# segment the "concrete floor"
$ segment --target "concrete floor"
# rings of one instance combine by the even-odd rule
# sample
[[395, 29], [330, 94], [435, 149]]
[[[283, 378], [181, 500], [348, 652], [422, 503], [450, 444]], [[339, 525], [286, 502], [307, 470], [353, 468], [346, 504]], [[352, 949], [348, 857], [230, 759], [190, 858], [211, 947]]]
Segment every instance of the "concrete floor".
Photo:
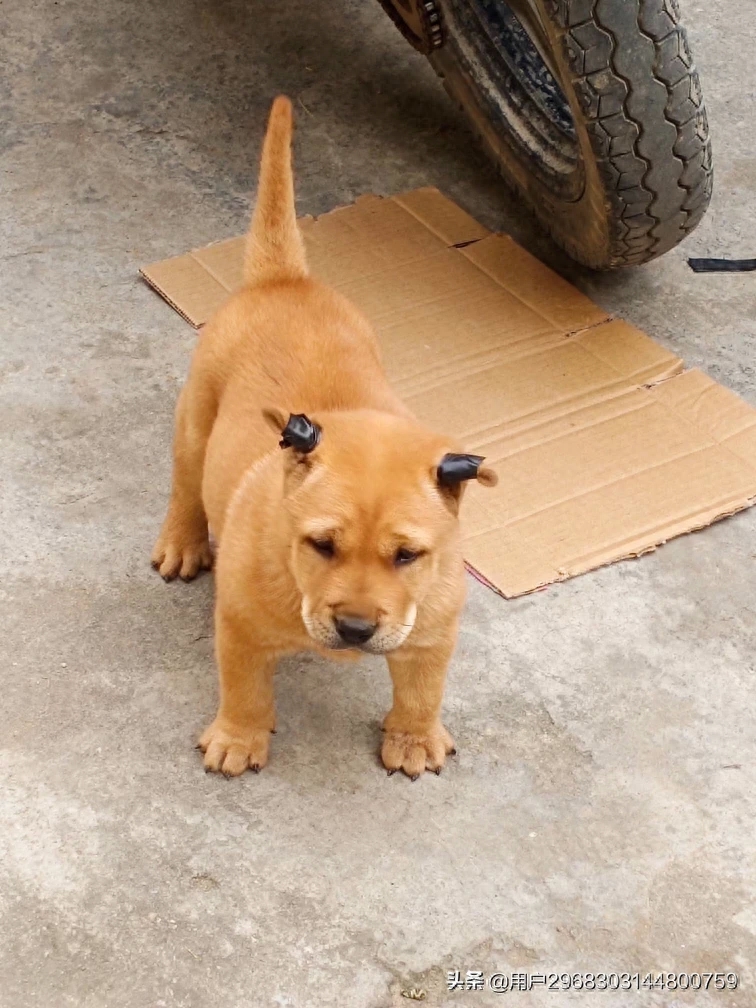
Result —
[[684, 246], [646, 268], [594, 277], [565, 262], [498, 182], [426, 65], [401, 39], [375, 2], [112, 1], [7, 0], [2, 6], [2, 172], [1, 511], [6, 540], [2, 585], [2, 788], [0, 792], [0, 1004], [4, 1008], [170, 1008], [266, 1006], [381, 1008], [403, 1004], [402, 989], [423, 987], [430, 1005], [483, 1007], [504, 1002], [489, 991], [445, 992], [448, 969], [513, 972], [736, 970], [743, 986], [737, 993], [512, 994], [518, 1006], [752, 1006], [756, 1001], [755, 694], [756, 512], [675, 541], [640, 561], [622, 563], [511, 603], [473, 583], [445, 708], [460, 754], [441, 778], [386, 778], [373, 757], [390, 690], [380, 659], [347, 670], [310, 658], [287, 662], [279, 675], [279, 729], [269, 770], [234, 782], [204, 775], [192, 742], [215, 709], [210, 580], [165, 586], [146, 562], [166, 501], [172, 409], [195, 335], [137, 276], [137, 266], [244, 229], [264, 119], [272, 94], [284, 90], [299, 100], [298, 178], [300, 211], [318, 213], [369, 190], [387, 193], [435, 183], [491, 227], [507, 230], [599, 301], [756, 404], [755, 275], [695, 276], [684, 263], [688, 254], [753, 256], [756, 211], [754, 20], [723, 0], [692, 0], [684, 7], [708, 100], [717, 164], [715, 200], [703, 224]]

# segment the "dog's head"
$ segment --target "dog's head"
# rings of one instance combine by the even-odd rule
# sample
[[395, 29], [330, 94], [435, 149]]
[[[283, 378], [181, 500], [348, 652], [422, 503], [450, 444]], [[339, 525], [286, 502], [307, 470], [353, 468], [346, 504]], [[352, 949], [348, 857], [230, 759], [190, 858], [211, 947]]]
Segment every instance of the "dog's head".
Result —
[[452, 452], [455, 445], [406, 418], [369, 410], [322, 414], [322, 418], [287, 417], [275, 410], [265, 410], [266, 419], [281, 434], [284, 453], [283, 501], [290, 568], [302, 597], [302, 618], [311, 639], [327, 649], [355, 648], [372, 653], [386, 653], [402, 645], [412, 631], [419, 606], [452, 563], [458, 563], [458, 532], [457, 513], [465, 481], [474, 477], [486, 485], [495, 485], [496, 474], [480, 465], [482, 458]]

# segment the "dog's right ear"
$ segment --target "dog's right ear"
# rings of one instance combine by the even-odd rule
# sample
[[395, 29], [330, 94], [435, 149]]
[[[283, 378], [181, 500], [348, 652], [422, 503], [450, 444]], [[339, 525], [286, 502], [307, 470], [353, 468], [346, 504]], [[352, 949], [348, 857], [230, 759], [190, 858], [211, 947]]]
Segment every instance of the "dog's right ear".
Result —
[[280, 437], [279, 445], [284, 451], [283, 464], [284, 486], [284, 496], [287, 497], [297, 489], [307, 477], [312, 468], [314, 456], [312, 454], [320, 441], [322, 434], [322, 428], [304, 414], [291, 414], [287, 417], [280, 409], [267, 408], [262, 411], [266, 421]]
[[316, 448], [320, 441], [322, 434], [322, 428], [303, 414], [290, 414], [287, 421], [285, 415], [278, 409], [263, 409], [263, 415], [268, 423], [281, 437], [279, 444], [282, 449], [292, 448], [299, 457], [308, 455]]

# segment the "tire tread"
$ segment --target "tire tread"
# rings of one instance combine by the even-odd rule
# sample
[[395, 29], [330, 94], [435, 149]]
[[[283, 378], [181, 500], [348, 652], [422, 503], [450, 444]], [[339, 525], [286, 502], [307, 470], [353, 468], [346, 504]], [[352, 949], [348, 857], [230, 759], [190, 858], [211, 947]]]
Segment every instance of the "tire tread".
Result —
[[[587, 121], [589, 134], [610, 205], [612, 251], [608, 267], [645, 262], [674, 246], [698, 224], [710, 201], [712, 186], [712, 169], [708, 127], [699, 80], [675, 0], [625, 0], [619, 5], [612, 0], [550, 0], [548, 8], [562, 30], [576, 92]], [[647, 94], [649, 75], [667, 93], [662, 112], [667, 128], [649, 129], [649, 123], [632, 110], [634, 94]], [[639, 47], [620, 69], [617, 36], [620, 29], [627, 26], [627, 11], [637, 7], [636, 27], [648, 45]], [[664, 162], [679, 165], [677, 179], [659, 178]], [[631, 233], [620, 223], [633, 220]]]

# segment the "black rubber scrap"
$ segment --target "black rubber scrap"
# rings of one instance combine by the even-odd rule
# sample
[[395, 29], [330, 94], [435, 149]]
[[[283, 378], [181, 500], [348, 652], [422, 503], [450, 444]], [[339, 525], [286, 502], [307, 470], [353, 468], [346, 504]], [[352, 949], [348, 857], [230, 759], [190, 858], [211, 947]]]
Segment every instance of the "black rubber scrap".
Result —
[[739, 272], [756, 271], [756, 258], [736, 260], [732, 260], [715, 258], [689, 258], [688, 263], [692, 270], [697, 273], [708, 272]]

